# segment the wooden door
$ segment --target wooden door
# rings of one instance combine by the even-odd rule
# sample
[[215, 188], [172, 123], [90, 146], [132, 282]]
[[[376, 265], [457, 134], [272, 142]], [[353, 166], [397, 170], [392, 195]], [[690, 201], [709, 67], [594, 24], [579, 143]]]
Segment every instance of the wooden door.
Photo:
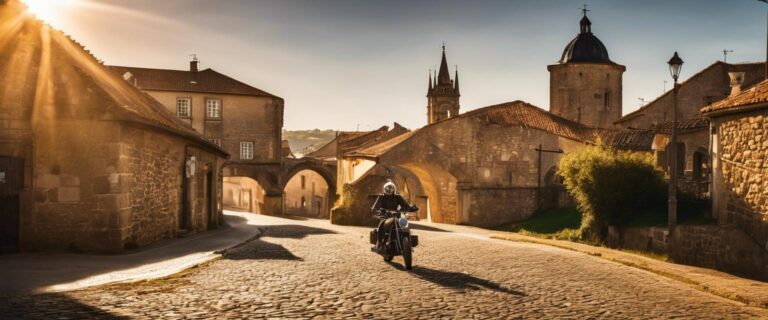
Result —
[[19, 246], [20, 197], [19, 196], [23, 187], [23, 170], [24, 168], [22, 159], [7, 157], [0, 157], [0, 254], [7, 253], [18, 252]]

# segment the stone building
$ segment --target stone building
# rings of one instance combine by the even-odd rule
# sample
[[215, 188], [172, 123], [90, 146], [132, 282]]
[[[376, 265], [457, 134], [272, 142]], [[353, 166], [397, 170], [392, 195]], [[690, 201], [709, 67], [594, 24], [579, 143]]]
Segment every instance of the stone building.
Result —
[[[764, 78], [765, 63], [755, 63], [733, 64], [718, 61], [690, 77], [678, 85], [678, 147], [679, 185], [681, 189], [703, 197], [709, 196], [710, 172], [709, 145], [710, 140], [709, 129], [709, 120], [701, 116], [700, 111], [701, 106], [722, 100], [730, 95], [732, 90], [739, 90], [753, 86]], [[648, 129], [654, 131], [657, 135], [656, 153], [659, 166], [667, 170], [667, 148], [672, 125], [673, 93], [669, 90], [639, 109], [624, 116], [615, 123], [619, 126], [629, 129]]]
[[621, 118], [622, 112], [622, 76], [626, 68], [610, 60], [607, 49], [603, 44], [592, 32], [591, 21], [586, 17], [586, 10], [580, 22], [580, 32], [566, 47], [558, 64], [547, 66], [550, 73], [550, 112], [570, 120], [591, 126], [607, 128], [614, 126], [614, 122]]
[[[720, 250], [719, 252], [738, 254], [737, 261], [743, 271], [761, 274], [768, 278], [768, 131], [768, 79], [747, 90], [741, 92], [735, 91], [732, 96], [703, 108], [701, 113], [712, 120], [712, 144], [713, 174], [712, 193], [713, 209], [720, 224], [726, 227], [732, 225], [742, 230], [753, 240], [751, 250], [749, 246], [745, 247], [722, 241], [712, 241], [712, 243], [730, 246], [730, 250]], [[717, 259], [721, 262], [727, 263], [727, 259]], [[754, 248], [755, 241], [758, 245]]]
[[302, 170], [297, 173], [287, 184], [285, 188], [285, 207], [284, 212], [287, 214], [326, 218], [329, 212], [328, 201], [328, 186], [322, 176], [315, 172], [310, 170]]
[[607, 144], [629, 149], [650, 150], [652, 136], [645, 130], [623, 131], [590, 127], [558, 116], [522, 101], [515, 101], [474, 110], [345, 154], [341, 170], [349, 170], [352, 163], [368, 162], [368, 170], [353, 170], [353, 175], [346, 180], [342, 205], [332, 212], [332, 221], [338, 223], [364, 223], [371, 204], [371, 196], [379, 193], [385, 180], [392, 179], [400, 186], [400, 191], [406, 199], [420, 206], [419, 217], [435, 222], [484, 226], [496, 225], [526, 219], [537, 209], [567, 205], [570, 201], [563, 191], [556, 173], [557, 163], [563, 154], [600, 140]]
[[[199, 70], [199, 61], [193, 57], [189, 70], [175, 70], [114, 66], [110, 67], [127, 81], [164, 105], [166, 110], [214, 143], [220, 146], [233, 156], [227, 161], [224, 171], [225, 203], [228, 207], [239, 209], [249, 208], [254, 212], [282, 213], [283, 191], [275, 188], [269, 188], [264, 181], [259, 182], [253, 181], [247, 182], [243, 179], [229, 180], [235, 177], [248, 175], [257, 180], [253, 175], [261, 176], [268, 180], [277, 182], [279, 173], [282, 168], [282, 159], [290, 154], [290, 150], [285, 150], [282, 138], [284, 100], [263, 90], [248, 85], [211, 69]], [[235, 199], [248, 199], [248, 201], [235, 201]], [[252, 192], [246, 196], [242, 192]], [[247, 186], [241, 187], [244, 182]]]
[[443, 120], [459, 114], [460, 105], [459, 102], [460, 94], [458, 72], [456, 69], [455, 80], [450, 78], [445, 52], [445, 45], [443, 49], [439, 71], [435, 76], [434, 81], [430, 73], [427, 95], [427, 108], [428, 124]]
[[18, 1], [0, 1], [0, 80], [0, 208], [0, 247], [3, 252], [60, 249], [89, 252], [112, 253], [141, 246], [182, 233], [202, 231], [218, 226], [221, 210], [221, 178], [219, 173], [227, 156], [225, 151], [207, 140], [186, 124], [169, 115], [161, 104], [138, 90], [110, 71], [80, 45], [62, 33], [33, 18]]

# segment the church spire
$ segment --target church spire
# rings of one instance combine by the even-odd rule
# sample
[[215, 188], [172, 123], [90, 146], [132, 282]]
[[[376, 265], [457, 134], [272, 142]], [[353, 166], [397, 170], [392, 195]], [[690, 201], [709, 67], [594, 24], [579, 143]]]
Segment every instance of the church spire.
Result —
[[455, 74], [455, 80], [454, 85], [455, 83], [454, 89], [455, 94], [460, 95], [459, 84], [458, 68], [456, 65]]
[[429, 73], [428, 88], [428, 94], [432, 91], [433, 87], [432, 75], [432, 71], [433, 70], [429, 69]]
[[437, 77], [437, 83], [438, 85], [445, 84], [450, 84], [451, 82], [450, 76], [445, 53], [445, 44], [443, 44], [442, 49], [443, 49], [441, 62], [439, 70]]

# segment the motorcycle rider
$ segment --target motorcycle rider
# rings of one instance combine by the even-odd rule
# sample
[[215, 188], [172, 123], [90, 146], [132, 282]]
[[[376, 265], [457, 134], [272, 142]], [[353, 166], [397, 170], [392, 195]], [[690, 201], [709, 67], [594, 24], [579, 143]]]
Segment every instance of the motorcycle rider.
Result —
[[[378, 214], [381, 209], [397, 211], [406, 211], [413, 212], [418, 211], [418, 207], [414, 205], [410, 205], [400, 194], [397, 194], [397, 186], [391, 181], [389, 181], [384, 184], [383, 189], [384, 194], [377, 196], [376, 200], [371, 209], [374, 214]], [[395, 221], [393, 217], [390, 217], [380, 222], [378, 229], [378, 239], [376, 247], [379, 250], [383, 249], [385, 235], [392, 227]]]

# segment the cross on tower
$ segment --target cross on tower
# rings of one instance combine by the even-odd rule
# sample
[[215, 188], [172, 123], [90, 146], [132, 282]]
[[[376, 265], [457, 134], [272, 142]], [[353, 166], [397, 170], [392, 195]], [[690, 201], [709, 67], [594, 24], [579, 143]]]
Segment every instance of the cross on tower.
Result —
[[583, 8], [579, 8], [579, 10], [581, 10], [583, 14], [583, 16], [586, 16], [587, 12], [592, 11], [588, 9], [588, 6], [586, 2], [585, 2], [583, 6]]

